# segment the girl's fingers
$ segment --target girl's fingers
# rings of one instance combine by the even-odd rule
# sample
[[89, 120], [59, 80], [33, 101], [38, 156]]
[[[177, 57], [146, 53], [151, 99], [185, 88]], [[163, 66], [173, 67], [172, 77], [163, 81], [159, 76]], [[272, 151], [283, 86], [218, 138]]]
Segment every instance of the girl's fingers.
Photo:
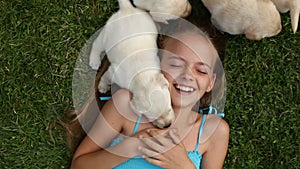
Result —
[[160, 161], [164, 158], [163, 157], [160, 153], [153, 150], [142, 147], [139, 147], [140, 152], [142, 153], [144, 158], [148, 158], [153, 160]]
[[148, 147], [152, 149], [158, 153], [160, 153], [164, 151], [164, 147], [159, 143], [158, 143], [156, 139], [150, 138], [143, 138], [145, 139], [141, 139], [144, 144], [148, 146]]
[[156, 154], [160, 153], [160, 154], [164, 153], [168, 151], [175, 146], [181, 143], [180, 137], [177, 132], [173, 129], [167, 133], [166, 134], [162, 134], [161, 131], [159, 131], [154, 129], [152, 130], [147, 130], [146, 133], [151, 137], [145, 137], [147, 138], [142, 137], [141, 140], [146, 146], [148, 149], [152, 151], [152, 152], [149, 152], [146, 150], [145, 149], [146, 153], [151, 153], [149, 154], [144, 154], [152, 156], [154, 155], [153, 152], [155, 152]]
[[157, 142], [161, 145], [164, 146], [169, 146], [171, 142], [170, 143], [170, 139], [166, 138], [167, 137], [157, 130], [147, 130], [147, 133]]
[[151, 163], [158, 166], [162, 166], [162, 164], [163, 162], [159, 160], [154, 158], [148, 158], [150, 157], [146, 158], [143, 158], [150, 163]]
[[175, 144], [179, 144], [181, 141], [181, 139], [179, 135], [176, 131], [176, 129], [172, 129], [169, 131], [169, 135], [174, 143]]

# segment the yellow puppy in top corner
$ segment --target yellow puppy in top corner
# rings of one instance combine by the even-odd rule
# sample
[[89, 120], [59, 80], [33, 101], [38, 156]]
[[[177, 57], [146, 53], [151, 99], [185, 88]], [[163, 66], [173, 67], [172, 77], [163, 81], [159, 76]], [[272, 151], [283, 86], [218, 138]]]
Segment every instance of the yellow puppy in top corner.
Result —
[[281, 30], [281, 17], [274, 4], [271, 0], [202, 0], [205, 7], [210, 11], [211, 15], [211, 20], [214, 25], [220, 30], [227, 33], [232, 34], [245, 34], [247, 39], [256, 40], [260, 40], [265, 37], [269, 37], [277, 35]]

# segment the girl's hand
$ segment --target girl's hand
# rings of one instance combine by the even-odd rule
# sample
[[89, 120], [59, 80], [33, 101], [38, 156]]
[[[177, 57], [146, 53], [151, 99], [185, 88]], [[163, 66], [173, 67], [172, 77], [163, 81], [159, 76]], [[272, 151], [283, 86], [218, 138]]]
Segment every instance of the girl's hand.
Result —
[[[139, 137], [146, 146], [142, 146], [138, 148], [142, 153], [145, 159], [146, 160], [151, 163], [159, 166], [163, 168], [170, 168], [174, 169], [179, 168], [177, 169], [188, 168], [195, 168], [194, 164], [192, 162], [189, 158], [186, 151], [185, 147], [181, 141], [179, 136], [178, 133], [176, 133], [175, 129], [170, 129], [172, 130], [166, 132], [165, 130], [157, 129], [149, 129], [148, 131]], [[162, 134], [160, 133], [165, 132]]]

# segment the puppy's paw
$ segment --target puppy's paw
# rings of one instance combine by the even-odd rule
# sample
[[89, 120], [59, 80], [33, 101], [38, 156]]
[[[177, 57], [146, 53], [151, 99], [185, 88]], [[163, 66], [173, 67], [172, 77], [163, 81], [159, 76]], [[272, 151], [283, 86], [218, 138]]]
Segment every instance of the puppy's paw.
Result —
[[96, 57], [91, 55], [89, 61], [89, 65], [93, 68], [91, 69], [98, 70], [99, 66], [100, 68], [101, 61], [99, 57]]
[[98, 84], [98, 89], [100, 93], [105, 93], [109, 91], [110, 89], [110, 85], [109, 85], [105, 83], [102, 82], [104, 81], [100, 81], [99, 86]]

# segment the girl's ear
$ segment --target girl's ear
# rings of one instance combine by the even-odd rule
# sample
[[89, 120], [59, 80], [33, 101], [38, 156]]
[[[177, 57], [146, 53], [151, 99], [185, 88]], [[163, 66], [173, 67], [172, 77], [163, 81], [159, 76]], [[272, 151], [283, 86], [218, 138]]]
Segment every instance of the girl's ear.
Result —
[[213, 77], [211, 77], [209, 86], [207, 88], [206, 92], [210, 92], [213, 88], [215, 83], [216, 78], [216, 74], [214, 72], [212, 76]]

